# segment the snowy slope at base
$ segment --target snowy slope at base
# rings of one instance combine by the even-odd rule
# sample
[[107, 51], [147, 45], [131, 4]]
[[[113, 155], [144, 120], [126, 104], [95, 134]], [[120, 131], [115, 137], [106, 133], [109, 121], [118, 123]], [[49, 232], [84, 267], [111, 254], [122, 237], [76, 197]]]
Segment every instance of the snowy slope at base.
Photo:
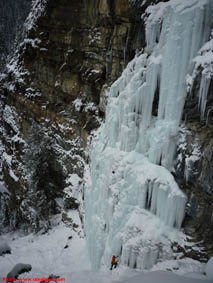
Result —
[[[81, 283], [99, 283], [122, 282], [141, 282], [145, 283], [152, 282], [164, 282], [162, 283], [177, 282], [188, 283], [211, 282], [209, 281], [203, 281], [206, 277], [202, 273], [205, 267], [205, 265], [191, 259], [173, 260], [162, 263], [154, 267], [155, 272], [146, 273], [120, 265], [118, 268], [112, 271], [104, 267], [98, 272], [91, 271], [85, 243], [85, 238], [82, 238], [81, 230], [75, 232], [70, 228], [64, 226], [64, 224], [60, 224], [44, 235], [30, 235], [26, 236], [20, 235], [17, 232], [3, 235], [0, 236], [0, 243], [5, 242], [12, 248], [12, 254], [6, 255], [0, 257], [0, 282], [4, 282], [3, 277], [7, 275], [10, 270], [18, 263], [24, 263], [31, 264], [32, 268], [31, 272], [22, 274], [20, 277], [25, 278], [33, 278], [42, 277], [46, 278], [51, 274], [57, 275], [67, 280], [64, 282]], [[191, 272], [190, 277], [204, 279], [200, 280], [195, 279], [178, 277], [175, 274], [169, 273], [156, 272], [156, 270], [166, 270], [168, 269], [172, 270], [181, 275]], [[71, 235], [73, 239], [68, 239]], [[68, 248], [64, 249], [67, 244]]]
[[190, 283], [211, 282], [208, 280], [206, 281], [205, 279], [193, 278], [189, 278], [181, 276], [175, 274], [170, 272], [161, 271], [157, 271], [155, 272], [143, 273], [130, 279], [123, 281], [123, 283], [147, 283], [156, 283], [154, 282], [163, 283], [170, 283], [168, 282], [177, 283]]
[[[43, 277], [47, 277], [51, 274], [57, 275], [63, 278], [65, 274], [69, 274], [74, 271], [85, 270], [89, 270], [90, 266], [86, 251], [85, 239], [81, 230], [81, 229], [74, 231], [70, 228], [65, 227], [63, 223], [50, 230], [48, 234], [40, 235], [35, 235], [31, 234], [27, 236], [20, 235], [16, 233], [5, 234], [0, 236], [0, 243], [6, 242], [11, 248], [11, 254], [0, 257], [0, 278], [7, 275], [17, 263], [26, 263], [32, 265], [32, 271], [26, 274], [25, 278]], [[74, 212], [72, 216], [78, 224], [78, 213]], [[72, 239], [68, 238], [72, 236]], [[67, 245], [67, 248], [63, 248]]]
[[[60, 224], [44, 235], [34, 235], [22, 236], [17, 233], [1, 235], [0, 242], [6, 242], [11, 246], [12, 254], [0, 257], [0, 283], [4, 282], [3, 277], [19, 262], [30, 264], [32, 265], [32, 271], [21, 275], [22, 278], [33, 278], [42, 277], [46, 278], [51, 274], [57, 275], [61, 278], [66, 278], [65, 282], [74, 283], [111, 283], [115, 282], [136, 283], [140, 282], [147, 283], [151, 282], [166, 283], [179, 283], [210, 283], [202, 273], [205, 268], [205, 265], [191, 259], [173, 260], [165, 262], [155, 266], [154, 272], [141, 272], [135, 269], [131, 269], [125, 266], [119, 265], [118, 268], [112, 271], [104, 267], [98, 272], [91, 271], [88, 260], [85, 242], [85, 238], [81, 238], [81, 233], [75, 232], [61, 224]], [[155, 271], [158, 270], [168, 270], [172, 270], [180, 275], [186, 276], [190, 272], [190, 278], [178, 277], [175, 273], [169, 272]], [[64, 249], [65, 245], [68, 245], [68, 248]], [[72, 240], [67, 238], [73, 236]]]

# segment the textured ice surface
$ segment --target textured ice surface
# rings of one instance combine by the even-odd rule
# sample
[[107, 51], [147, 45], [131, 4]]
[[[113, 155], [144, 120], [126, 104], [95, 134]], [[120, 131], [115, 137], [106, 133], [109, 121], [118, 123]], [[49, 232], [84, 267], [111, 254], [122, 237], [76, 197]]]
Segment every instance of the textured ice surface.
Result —
[[[195, 68], [192, 77], [192, 84], [190, 85], [193, 85], [193, 78], [195, 78], [199, 68], [202, 68], [201, 79], [199, 94], [199, 108], [201, 115], [201, 120], [202, 118], [203, 120], [206, 115], [208, 121], [208, 111], [213, 109], [209, 109], [206, 111], [207, 98], [210, 84], [211, 80], [213, 77], [213, 39], [211, 39], [211, 40], [204, 44], [204, 45], [200, 50], [197, 57], [193, 60], [195, 63]], [[212, 33], [211, 37], [213, 37], [213, 30]]]
[[211, 257], [207, 263], [205, 268], [205, 272], [207, 276], [207, 278], [213, 280], [213, 257]]
[[92, 154], [91, 181], [91, 186], [87, 188], [86, 197], [86, 226], [88, 245], [92, 262], [95, 268], [98, 268], [102, 255], [105, 264], [109, 264], [112, 253], [121, 255], [120, 261], [132, 267], [143, 268], [150, 268], [159, 260], [171, 258], [172, 252], [170, 247], [171, 239], [176, 239], [176, 230], [170, 227], [175, 227], [180, 228], [184, 213], [184, 209], [186, 200], [185, 196], [179, 189], [173, 177], [168, 170], [163, 167], [153, 164], [145, 157], [141, 154], [134, 151], [128, 153], [115, 148], [106, 147], [103, 152], [104, 144], [99, 141], [94, 147]]
[[90, 257], [93, 268], [97, 269], [103, 263], [109, 266], [112, 254], [120, 255], [120, 262], [134, 268], [149, 269], [156, 263], [171, 258], [173, 254], [171, 248], [172, 241], [178, 241], [181, 235], [176, 228], [180, 228], [184, 215], [186, 198], [179, 188], [170, 172], [173, 167], [173, 159], [176, 148], [177, 136], [186, 94], [186, 75], [192, 61], [201, 47], [209, 39], [213, 7], [213, 2], [208, 0], [175, 0], [149, 7], [148, 12], [149, 16], [146, 23], [146, 34], [147, 46], [144, 54], [139, 54], [128, 65], [121, 76], [112, 86], [108, 93], [109, 99], [106, 111], [106, 120], [97, 139], [93, 144], [90, 175], [87, 184], [85, 197], [86, 201], [86, 212], [85, 227]]

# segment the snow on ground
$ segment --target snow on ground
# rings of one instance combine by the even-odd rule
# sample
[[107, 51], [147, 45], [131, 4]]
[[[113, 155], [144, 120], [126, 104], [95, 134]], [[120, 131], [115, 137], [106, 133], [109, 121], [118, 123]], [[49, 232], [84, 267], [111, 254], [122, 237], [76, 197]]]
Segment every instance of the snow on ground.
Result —
[[175, 274], [170, 272], [160, 271], [155, 271], [157, 272], [143, 273], [142, 273], [139, 275], [127, 280], [123, 281], [123, 283], [147, 283], [152, 283], [156, 282], [161, 283], [170, 283], [168, 282], [177, 283], [194, 283], [207, 282], [211, 282], [208, 280], [209, 281], [205, 281], [205, 279], [193, 278], [189, 278], [181, 276]]
[[[28, 278], [41, 277], [47, 277], [51, 274], [57, 275], [62, 278], [66, 278], [68, 282], [73, 272], [84, 270], [89, 270], [90, 266], [89, 262], [87, 258], [85, 240], [80, 229], [75, 232], [61, 223], [46, 234], [42, 235], [35, 235], [31, 234], [26, 236], [21, 235], [18, 233], [11, 233], [0, 236], [0, 243], [5, 242], [11, 247], [11, 255], [0, 257], [0, 277], [1, 279], [9, 273], [17, 263], [25, 263], [33, 265], [30, 273], [25, 273], [22, 277]], [[67, 249], [63, 247], [68, 246]]]
[[[24, 235], [19, 232], [8, 233], [0, 236], [0, 243], [5, 242], [11, 247], [11, 253], [0, 257], [0, 282], [6, 282], [2, 280], [14, 267], [18, 263], [23, 263], [32, 265], [32, 270], [19, 276], [19, 278], [47, 278], [51, 274], [59, 276], [61, 278], [65, 278], [65, 282], [74, 283], [110, 283], [117, 282], [136, 283], [140, 282], [147, 283], [179, 283], [177, 282], [186, 283], [210, 283], [203, 274], [204, 265], [191, 259], [173, 260], [156, 265], [152, 268], [151, 272], [143, 272], [120, 265], [118, 268], [111, 271], [103, 265], [100, 270], [96, 272], [91, 270], [86, 247], [86, 242], [82, 230], [80, 226], [74, 230], [60, 222], [60, 223], [47, 233], [42, 235]], [[75, 223], [80, 224], [77, 212], [73, 211], [71, 213]], [[172, 270], [180, 275], [175, 274], [171, 272], [163, 272], [158, 270]], [[180, 277], [190, 272], [190, 278]]]

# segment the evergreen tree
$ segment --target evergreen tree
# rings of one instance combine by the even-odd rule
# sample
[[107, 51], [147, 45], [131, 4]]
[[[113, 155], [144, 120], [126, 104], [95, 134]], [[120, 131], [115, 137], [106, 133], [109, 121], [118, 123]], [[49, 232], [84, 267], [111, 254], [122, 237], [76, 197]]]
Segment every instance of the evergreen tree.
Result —
[[40, 229], [44, 222], [48, 223], [49, 216], [58, 212], [58, 206], [57, 208], [56, 198], [62, 197], [63, 189], [65, 185], [64, 177], [58, 161], [57, 153], [54, 149], [55, 142], [54, 141], [54, 134], [49, 130], [43, 128], [38, 124], [34, 123], [30, 131], [27, 141], [28, 146], [26, 147], [24, 156], [25, 168], [26, 179], [29, 186], [28, 192], [26, 197], [27, 201], [27, 205], [32, 208], [31, 212], [32, 212], [31, 218], [32, 222], [31, 225], [33, 225], [36, 230]]

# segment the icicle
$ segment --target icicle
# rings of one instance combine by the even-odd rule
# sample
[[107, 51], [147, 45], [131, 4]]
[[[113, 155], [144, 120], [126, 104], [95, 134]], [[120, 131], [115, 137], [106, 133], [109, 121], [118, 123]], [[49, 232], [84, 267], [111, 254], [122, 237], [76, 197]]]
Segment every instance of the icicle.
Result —
[[213, 107], [212, 107], [208, 109], [207, 114], [206, 121], [206, 125], [208, 125], [208, 121], [210, 113], [211, 113], [212, 110], [213, 112]]
[[204, 75], [206, 74], [202, 74], [201, 82], [200, 86], [199, 97], [199, 103], [198, 107], [201, 113], [201, 119], [204, 119], [206, 109], [207, 99], [208, 92], [211, 80], [211, 78], [207, 76]]

